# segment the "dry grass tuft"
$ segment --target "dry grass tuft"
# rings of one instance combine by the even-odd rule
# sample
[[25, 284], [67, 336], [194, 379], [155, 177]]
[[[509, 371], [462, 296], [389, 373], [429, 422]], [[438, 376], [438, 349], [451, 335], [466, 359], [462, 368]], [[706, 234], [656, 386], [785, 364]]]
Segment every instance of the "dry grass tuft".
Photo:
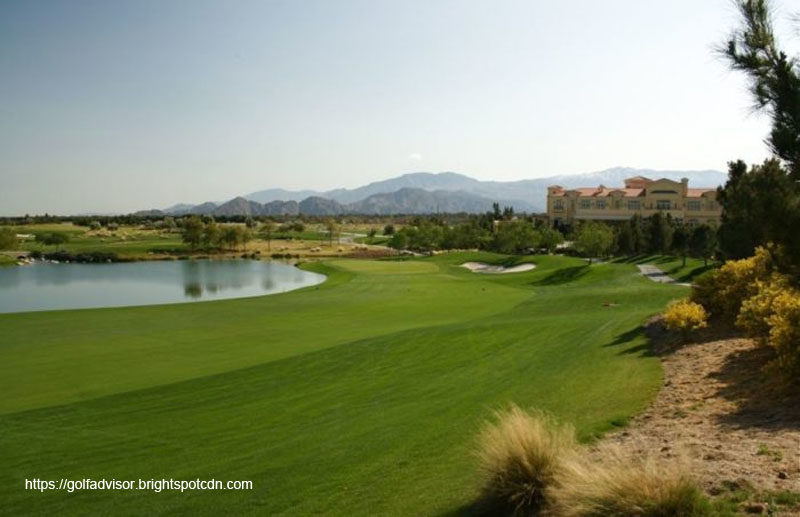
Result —
[[478, 455], [485, 478], [483, 492], [485, 503], [496, 509], [492, 513], [503, 513], [515, 515], [535, 515], [551, 505], [550, 494], [561, 467], [562, 460], [576, 448], [575, 430], [570, 426], [559, 424], [542, 412], [528, 413], [513, 404], [508, 410], [495, 412], [495, 421], [487, 423], [481, 434]]
[[674, 459], [668, 463], [650, 456], [629, 457], [617, 444], [601, 444], [597, 455], [603, 459], [599, 462], [593, 462], [584, 454], [574, 454], [562, 461], [557, 481], [550, 492], [554, 514], [567, 517], [576, 516], [608, 516], [685, 517], [707, 515], [709, 511], [707, 502], [689, 474], [689, 465], [686, 459]]

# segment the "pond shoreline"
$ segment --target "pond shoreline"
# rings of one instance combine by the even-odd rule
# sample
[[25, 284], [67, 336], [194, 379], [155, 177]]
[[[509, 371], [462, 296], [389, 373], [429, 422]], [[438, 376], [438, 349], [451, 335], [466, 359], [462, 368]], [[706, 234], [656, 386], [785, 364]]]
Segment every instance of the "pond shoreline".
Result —
[[101, 262], [34, 261], [26, 267], [0, 269], [0, 313], [10, 313], [70, 309], [88, 309], [198, 302], [265, 296], [318, 285], [326, 280], [326, 275], [300, 268], [296, 263], [274, 260], [255, 260], [232, 258], [153, 261], [126, 261], [117, 263]]

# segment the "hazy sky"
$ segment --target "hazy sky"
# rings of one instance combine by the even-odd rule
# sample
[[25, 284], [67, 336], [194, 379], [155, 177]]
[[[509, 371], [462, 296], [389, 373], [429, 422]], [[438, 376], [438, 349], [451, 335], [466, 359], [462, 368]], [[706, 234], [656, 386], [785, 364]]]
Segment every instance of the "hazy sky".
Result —
[[[183, 202], [219, 200], [271, 187], [324, 189], [355, 186], [412, 171], [458, 171], [480, 179], [510, 180], [596, 170], [618, 165], [667, 169], [724, 169], [729, 159], [761, 160], [768, 154], [762, 142], [768, 127], [765, 117], [752, 114], [742, 76], [729, 71], [712, 50], [736, 25], [735, 11], [729, 0], [563, 0], [469, 0], [177, 1], [173, 0], [19, 1], [0, 0], [0, 214], [137, 210]], [[790, 3], [778, 1], [776, 5], [787, 16]]]

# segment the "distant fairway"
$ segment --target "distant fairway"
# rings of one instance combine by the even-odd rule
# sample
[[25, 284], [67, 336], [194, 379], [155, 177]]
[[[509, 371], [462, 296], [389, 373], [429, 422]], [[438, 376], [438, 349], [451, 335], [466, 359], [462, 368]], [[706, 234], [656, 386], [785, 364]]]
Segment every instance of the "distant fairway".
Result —
[[[622, 422], [643, 407], [658, 390], [662, 373], [657, 359], [647, 355], [637, 325], [672, 299], [686, 294], [686, 288], [649, 282], [630, 264], [584, 265], [586, 261], [562, 257], [535, 257], [536, 271], [507, 275], [479, 275], [457, 266], [466, 261], [499, 262], [502, 256], [470, 252], [416, 260], [379, 262], [338, 260], [306, 266], [330, 276], [323, 285], [280, 295], [214, 302], [127, 308], [0, 315], [0, 512], [12, 515], [66, 513], [134, 514], [149, 513], [192, 514], [258, 513], [262, 514], [425, 515], [456, 511], [476, 498], [477, 482], [471, 450], [478, 426], [492, 409], [509, 402], [545, 408], [574, 423], [584, 439]], [[253, 480], [252, 491], [149, 492], [145, 491], [45, 492], [24, 490], [24, 478], [61, 478]]]

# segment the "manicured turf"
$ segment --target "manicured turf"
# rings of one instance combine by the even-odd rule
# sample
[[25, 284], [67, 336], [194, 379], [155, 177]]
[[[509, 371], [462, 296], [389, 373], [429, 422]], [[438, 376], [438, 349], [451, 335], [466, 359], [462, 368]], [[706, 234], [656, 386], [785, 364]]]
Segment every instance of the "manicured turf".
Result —
[[684, 266], [682, 257], [666, 255], [635, 255], [637, 256], [617, 258], [613, 261], [617, 263], [644, 264], [651, 264], [656, 266], [678, 282], [690, 282], [699, 275], [715, 267], [713, 261], [710, 260], [706, 262], [702, 259], [687, 257]]
[[[334, 261], [306, 266], [330, 275], [322, 286], [274, 296], [181, 305], [0, 315], [0, 391], [0, 503], [9, 514], [95, 513], [258, 514], [421, 515], [455, 511], [474, 500], [478, 482], [471, 453], [477, 429], [490, 410], [510, 402], [543, 408], [574, 423], [584, 439], [621, 423], [644, 406], [656, 392], [662, 378], [657, 358], [649, 357], [637, 325], [672, 299], [686, 294], [687, 288], [649, 283], [629, 263], [586, 266], [584, 260], [561, 257], [535, 257], [536, 271], [510, 275], [480, 275], [456, 266], [466, 260], [501, 261], [503, 257], [485, 254], [460, 254], [405, 261]], [[146, 491], [40, 492], [24, 490], [24, 478], [149, 478], [254, 480], [253, 491], [150, 492]]]

